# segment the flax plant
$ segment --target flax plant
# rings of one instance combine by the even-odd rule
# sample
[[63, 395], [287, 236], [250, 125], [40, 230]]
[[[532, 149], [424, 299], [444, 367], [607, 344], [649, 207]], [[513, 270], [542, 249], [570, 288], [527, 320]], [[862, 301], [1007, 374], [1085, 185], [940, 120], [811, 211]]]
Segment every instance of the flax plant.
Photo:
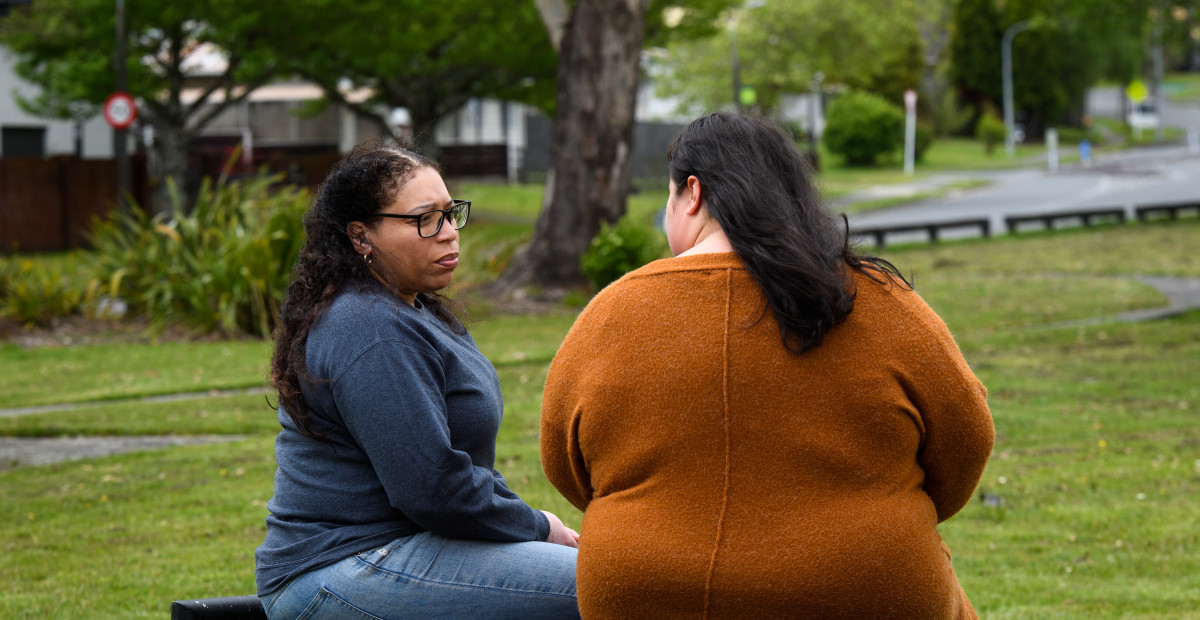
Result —
[[205, 179], [190, 211], [174, 185], [170, 186], [171, 207], [167, 213], [152, 216], [140, 208], [115, 213], [95, 227], [91, 239], [97, 251], [93, 255], [95, 274], [135, 312], [146, 316], [157, 330], [179, 322], [201, 331], [229, 336], [247, 335], [265, 337], [271, 333], [290, 280], [290, 268], [304, 241], [302, 216], [310, 198], [306, 190], [280, 186], [280, 176], [261, 174], [241, 180]]

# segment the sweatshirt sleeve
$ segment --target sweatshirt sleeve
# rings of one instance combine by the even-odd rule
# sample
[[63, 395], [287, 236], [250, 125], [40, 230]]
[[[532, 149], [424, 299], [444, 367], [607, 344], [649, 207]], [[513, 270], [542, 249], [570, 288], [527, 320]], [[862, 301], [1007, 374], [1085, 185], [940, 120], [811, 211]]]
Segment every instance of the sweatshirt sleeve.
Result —
[[590, 478], [580, 442], [579, 431], [586, 400], [583, 385], [580, 352], [587, 349], [580, 343], [590, 312], [586, 309], [577, 320], [556, 354], [548, 372], [542, 403], [540, 449], [543, 469], [548, 479], [562, 495], [581, 511], [586, 510], [593, 496]]
[[920, 302], [919, 322], [924, 329], [915, 330], [919, 339], [910, 342], [910, 372], [905, 383], [905, 390], [918, 411], [923, 428], [923, 438], [918, 460], [925, 473], [925, 489], [935, 505], [939, 522], [949, 519], [969, 502], [982, 475], [994, 444], [994, 426], [986, 398], [986, 389], [969, 367], [945, 324], [924, 302]]
[[550, 526], [544, 514], [528, 506], [509, 490], [495, 469], [476, 466], [468, 454], [452, 447], [446, 408], [446, 380], [440, 358], [433, 352], [398, 340], [380, 340], [367, 348], [334, 380], [333, 391], [344, 423], [370, 461], [393, 507], [423, 528], [446, 537], [506, 541], [546, 540]]

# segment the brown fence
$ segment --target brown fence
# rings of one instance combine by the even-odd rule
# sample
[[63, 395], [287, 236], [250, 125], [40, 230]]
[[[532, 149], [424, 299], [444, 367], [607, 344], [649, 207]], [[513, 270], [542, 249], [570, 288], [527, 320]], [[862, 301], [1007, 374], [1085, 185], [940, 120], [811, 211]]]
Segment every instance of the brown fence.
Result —
[[[115, 160], [84, 160], [68, 156], [46, 159], [24, 158], [0, 158], [0, 252], [40, 252], [83, 247], [86, 243], [86, 232], [93, 218], [104, 216], [115, 206], [117, 199], [117, 174]], [[143, 156], [131, 157], [131, 193], [138, 204], [146, 204], [148, 187]]]

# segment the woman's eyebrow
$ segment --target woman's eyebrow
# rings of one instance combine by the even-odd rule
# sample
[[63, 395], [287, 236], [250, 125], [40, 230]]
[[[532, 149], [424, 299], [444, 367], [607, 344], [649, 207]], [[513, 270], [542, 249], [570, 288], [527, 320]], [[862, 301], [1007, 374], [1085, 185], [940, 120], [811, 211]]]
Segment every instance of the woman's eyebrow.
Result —
[[406, 213], [412, 214], [418, 212], [426, 211], [437, 208], [438, 204], [435, 202], [428, 202], [413, 207]]
[[[407, 212], [409, 214], [440, 208], [438, 202], [427, 202], [414, 207]], [[445, 203], [445, 208], [448, 208], [453, 205], [453, 198]]]

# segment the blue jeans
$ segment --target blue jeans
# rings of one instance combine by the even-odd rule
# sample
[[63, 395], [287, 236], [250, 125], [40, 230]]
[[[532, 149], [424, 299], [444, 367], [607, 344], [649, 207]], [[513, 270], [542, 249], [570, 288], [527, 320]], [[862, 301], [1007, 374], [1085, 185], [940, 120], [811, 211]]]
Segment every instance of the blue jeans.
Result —
[[575, 583], [576, 549], [544, 542], [507, 543], [449, 539], [427, 532], [396, 539], [384, 547], [352, 556], [333, 565], [301, 574], [261, 599], [270, 619], [344, 618], [393, 620], [405, 618], [511, 618], [525, 620], [579, 617]]

